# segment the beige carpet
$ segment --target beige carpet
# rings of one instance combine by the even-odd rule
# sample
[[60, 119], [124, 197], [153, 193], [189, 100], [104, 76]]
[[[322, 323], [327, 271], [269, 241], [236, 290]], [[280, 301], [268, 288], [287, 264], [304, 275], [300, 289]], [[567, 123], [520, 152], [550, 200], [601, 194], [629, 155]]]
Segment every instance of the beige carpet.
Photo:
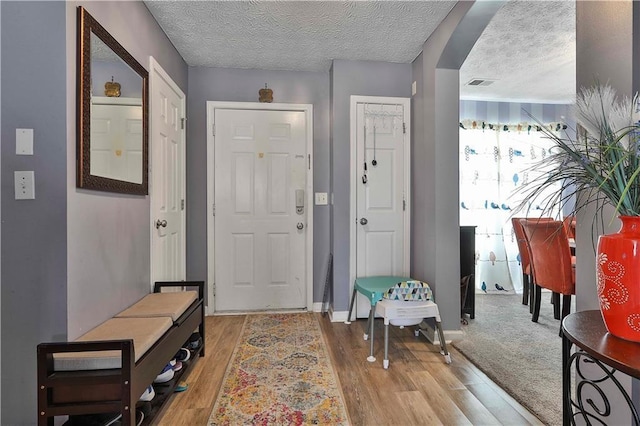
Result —
[[261, 314], [246, 316], [244, 325], [221, 386], [220, 391], [209, 420], [209, 425], [344, 425], [349, 424], [343, 396], [326, 348], [318, 320], [314, 314]]
[[553, 426], [562, 424], [562, 340], [558, 334], [561, 323], [553, 318], [553, 309], [550, 303], [550, 293], [543, 293], [539, 322], [532, 323], [528, 306], [521, 305], [521, 295], [476, 295], [476, 318], [461, 327], [465, 334], [465, 340], [452, 344], [472, 362], [543, 422]]

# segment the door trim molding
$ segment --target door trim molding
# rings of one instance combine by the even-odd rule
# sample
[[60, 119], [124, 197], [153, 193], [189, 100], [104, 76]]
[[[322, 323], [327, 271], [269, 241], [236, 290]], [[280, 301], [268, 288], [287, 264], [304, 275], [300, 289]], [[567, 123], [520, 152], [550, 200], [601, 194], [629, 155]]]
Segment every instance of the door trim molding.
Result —
[[301, 111], [305, 113], [306, 133], [306, 151], [308, 155], [308, 164], [305, 189], [306, 193], [307, 218], [306, 257], [305, 262], [306, 278], [306, 308], [310, 313], [313, 309], [313, 211], [314, 207], [313, 184], [313, 104], [268, 103], [246, 102], [228, 102], [206, 101], [207, 127], [207, 273], [207, 296], [206, 315], [213, 315], [215, 311], [214, 297], [215, 273], [215, 217], [213, 213], [213, 207], [215, 200], [215, 149], [214, 122], [216, 109], [231, 109], [277, 111]]
[[404, 153], [404, 190], [406, 205], [404, 227], [404, 268], [409, 276], [410, 270], [410, 238], [411, 204], [410, 179], [411, 175], [410, 150], [411, 146], [410, 98], [395, 97], [363, 96], [351, 95], [350, 100], [350, 239], [349, 272], [349, 296], [351, 297], [356, 276], [357, 254], [356, 250], [357, 240], [357, 216], [356, 203], [358, 174], [357, 155], [357, 130], [356, 125], [357, 105], [362, 103], [381, 104], [403, 104], [403, 118], [406, 128], [404, 139], [405, 148]]
[[[150, 288], [152, 292], [155, 280], [153, 236], [156, 231], [154, 227], [154, 201], [158, 194], [154, 194], [153, 179], [153, 150], [154, 145], [151, 139], [155, 133], [153, 130], [157, 125], [154, 121], [154, 113], [158, 110], [153, 98], [157, 82], [156, 78], [158, 77], [165, 81], [169, 87], [179, 95], [180, 99], [180, 108], [182, 116], [186, 118], [186, 95], [160, 65], [153, 56], [150, 56], [149, 63], [149, 131], [150, 138], [149, 173], [150, 219], [149, 223], [150, 229]], [[180, 244], [183, 258], [182, 260], [183, 270], [181, 279], [186, 280], [186, 168], [186, 128], [181, 131], [182, 185], [181, 190], [185, 205], [181, 215], [181, 222], [182, 236]]]

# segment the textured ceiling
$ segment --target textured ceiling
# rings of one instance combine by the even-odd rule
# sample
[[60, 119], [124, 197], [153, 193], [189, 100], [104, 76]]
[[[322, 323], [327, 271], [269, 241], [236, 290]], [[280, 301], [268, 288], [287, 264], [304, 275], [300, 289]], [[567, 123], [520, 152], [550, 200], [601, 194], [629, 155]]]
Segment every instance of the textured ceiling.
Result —
[[[461, 94], [465, 99], [494, 99], [518, 101], [533, 101], [555, 103], [571, 103], [575, 98], [575, 64], [576, 60], [575, 13], [575, 1], [510, 1], [501, 8], [489, 24], [473, 48], [460, 70]], [[492, 85], [481, 87], [470, 87], [465, 84], [475, 78], [497, 80]]]
[[312, 71], [328, 71], [333, 59], [374, 60], [405, 63], [411, 61], [420, 53], [423, 42], [452, 8], [455, 2], [438, 1], [434, 2], [377, 1], [365, 2], [323, 1], [198, 1], [180, 2], [146, 1], [146, 5], [190, 66], [205, 66]]
[[[144, 0], [147, 6], [189, 66], [317, 71], [328, 71], [332, 59], [367, 60], [409, 63], [420, 53], [423, 43], [454, 6], [453, 1], [180, 1]], [[575, 92], [575, 2], [571, 0], [557, 1], [509, 1], [497, 14], [478, 41], [461, 70], [461, 97], [468, 99], [534, 101], [541, 102], [571, 102]], [[497, 80], [491, 86], [471, 87], [464, 84], [473, 78]]]

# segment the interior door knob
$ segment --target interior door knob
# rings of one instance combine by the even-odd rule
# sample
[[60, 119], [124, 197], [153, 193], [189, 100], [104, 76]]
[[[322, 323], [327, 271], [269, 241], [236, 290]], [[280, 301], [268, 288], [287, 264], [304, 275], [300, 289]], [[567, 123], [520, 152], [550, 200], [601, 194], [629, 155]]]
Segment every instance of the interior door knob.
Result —
[[167, 222], [166, 220], [162, 220], [158, 219], [155, 224], [156, 229], [159, 229], [161, 227], [165, 227], [167, 226]]
[[369, 221], [365, 218], [361, 218], [360, 220], [360, 224], [362, 225], [366, 225], [368, 222]]
[[297, 227], [298, 230], [302, 230], [304, 228], [304, 224], [302, 222], [298, 222], [296, 227]]

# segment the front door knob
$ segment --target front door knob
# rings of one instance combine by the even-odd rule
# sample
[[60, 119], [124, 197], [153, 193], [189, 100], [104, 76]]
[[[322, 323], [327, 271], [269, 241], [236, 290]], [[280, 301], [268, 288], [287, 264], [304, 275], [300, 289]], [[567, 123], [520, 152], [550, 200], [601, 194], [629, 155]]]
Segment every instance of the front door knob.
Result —
[[369, 221], [365, 218], [361, 218], [360, 220], [360, 224], [362, 225], [366, 225], [368, 222]]
[[167, 226], [167, 222], [166, 220], [162, 220], [158, 219], [155, 224], [156, 229], [159, 229], [161, 227], [165, 227]]

